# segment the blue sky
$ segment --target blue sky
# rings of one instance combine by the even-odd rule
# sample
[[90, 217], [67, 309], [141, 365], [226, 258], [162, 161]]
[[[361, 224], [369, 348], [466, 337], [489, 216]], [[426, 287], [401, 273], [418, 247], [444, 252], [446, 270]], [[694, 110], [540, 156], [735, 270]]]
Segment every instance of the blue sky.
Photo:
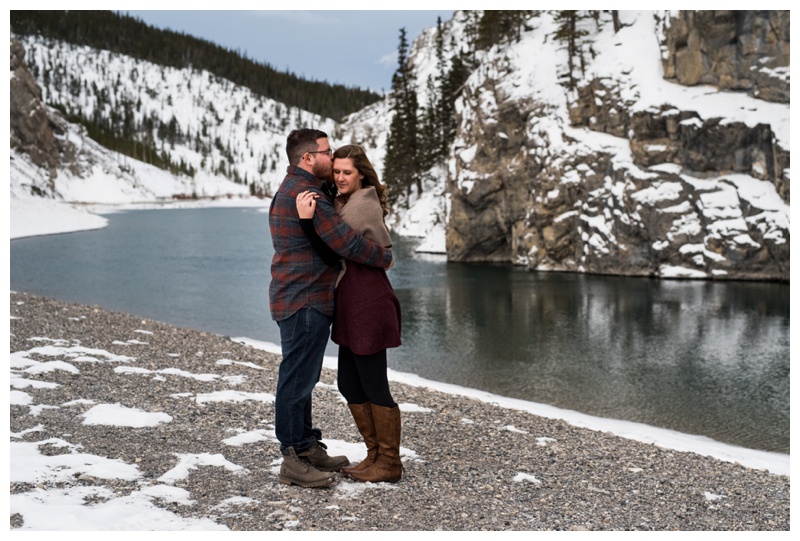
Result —
[[277, 10], [195, 11], [123, 11], [153, 26], [178, 31], [210, 41], [245, 54], [251, 59], [269, 64], [282, 71], [289, 70], [304, 78], [367, 88], [380, 92], [390, 90], [392, 75], [397, 67], [397, 52], [400, 28], [405, 26], [410, 43], [425, 27], [434, 27], [439, 16], [443, 22], [452, 18], [453, 10], [412, 10], [392, 11], [338, 10], [328, 11], [316, 10], [294, 11]]

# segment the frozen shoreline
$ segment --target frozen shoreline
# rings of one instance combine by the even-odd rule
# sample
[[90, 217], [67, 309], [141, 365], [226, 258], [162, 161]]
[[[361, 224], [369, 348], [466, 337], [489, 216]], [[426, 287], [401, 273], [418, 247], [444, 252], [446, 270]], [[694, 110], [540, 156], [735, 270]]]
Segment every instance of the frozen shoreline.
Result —
[[[677, 451], [693, 453], [739, 464], [748, 468], [761, 469], [780, 475], [789, 475], [790, 465], [790, 455], [749, 449], [720, 442], [704, 436], [688, 434], [635, 422], [593, 416], [544, 404], [506, 397], [475, 389], [425, 379], [414, 374], [395, 371], [390, 369], [389, 374], [390, 381], [418, 387], [430, 388], [446, 394], [468, 397], [492, 405], [511, 410], [522, 411], [546, 418], [562, 420], [576, 427], [602, 432], [606, 432], [625, 438]], [[234, 341], [265, 351], [280, 355], [280, 345], [237, 336]], [[337, 358], [325, 356], [324, 367], [336, 370]]]
[[[404, 417], [401, 450], [405, 476], [398, 484], [358, 483], [341, 474], [329, 489], [306, 489], [278, 483], [280, 455], [274, 432], [274, 388], [281, 356], [263, 350], [272, 346], [181, 328], [96, 307], [61, 302], [23, 293], [11, 293], [11, 529], [149, 530], [184, 529], [257, 531], [276, 530], [649, 530], [790, 530], [790, 477], [692, 452], [680, 452], [547, 417], [548, 410], [528, 411], [535, 406], [393, 372], [392, 390]], [[336, 386], [336, 373], [326, 367], [314, 392], [314, 417], [330, 453], [361, 461], [365, 450]]]

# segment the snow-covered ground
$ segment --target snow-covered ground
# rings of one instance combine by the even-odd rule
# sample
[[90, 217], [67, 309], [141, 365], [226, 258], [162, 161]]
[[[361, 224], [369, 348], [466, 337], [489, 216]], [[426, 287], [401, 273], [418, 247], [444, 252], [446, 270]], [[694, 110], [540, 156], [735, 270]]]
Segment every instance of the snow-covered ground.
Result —
[[[154, 504], [154, 500], [183, 505], [192, 505], [191, 493], [174, 484], [188, 477], [191, 471], [209, 466], [221, 467], [241, 475], [250, 474], [242, 467], [229, 461], [222, 454], [198, 453], [178, 455], [176, 465], [158, 478], [158, 484], [143, 485], [126, 496], [116, 496], [110, 488], [89, 484], [61, 489], [39, 490], [10, 495], [10, 513], [23, 515], [27, 530], [208, 530], [227, 529], [211, 519], [185, 518]], [[45, 408], [68, 408], [78, 404], [91, 406], [83, 415], [85, 424], [122, 427], [146, 427], [171, 422], [172, 418], [164, 412], [150, 412], [117, 404], [96, 403], [85, 397], [77, 397], [69, 403], [54, 405], [32, 403], [26, 388], [55, 386], [44, 378], [30, 379], [29, 374], [45, 375], [56, 370], [65, 370], [80, 378], [79, 364], [83, 362], [107, 362], [116, 364], [115, 372], [122, 374], [148, 374], [159, 379], [169, 375], [208, 381], [220, 377], [216, 374], [198, 374], [177, 368], [165, 368], [155, 372], [131, 365], [135, 359], [100, 349], [90, 349], [61, 340], [42, 336], [31, 350], [12, 352], [10, 356], [10, 404], [30, 407], [30, 415], [37, 415]], [[696, 437], [634, 423], [603, 419], [520, 400], [510, 399], [471, 389], [429, 381], [413, 375], [389, 370], [390, 381], [433, 388], [443, 392], [466, 396], [504, 408], [522, 411], [546, 417], [563, 419], [576, 426], [613, 433], [620, 436], [677, 450], [694, 452], [785, 475], [789, 475], [789, 458], [785, 455], [747, 450]], [[72, 480], [74, 476], [135, 481], [141, 477], [138, 466], [121, 460], [82, 452], [80, 447], [69, 442], [69, 435], [38, 442], [20, 441], [24, 435], [40, 430], [34, 427], [23, 432], [10, 434], [10, 482], [36, 484], [42, 481]], [[255, 393], [224, 390], [184, 397], [201, 403], [252, 400], [269, 403], [275, 400], [271, 389]], [[223, 442], [227, 445], [239, 446], [260, 442], [277, 443], [273, 427], [234, 434]], [[330, 454], [347, 456], [353, 463], [363, 459], [363, 444], [326, 438]], [[244, 338], [232, 338], [236, 343], [274, 353], [280, 351], [277, 345]], [[361, 497], [358, 483], [339, 483], [336, 488], [338, 498]], [[57, 455], [43, 454], [39, 447], [44, 444], [70, 448], [71, 452]], [[242, 370], [264, 370], [260, 366], [228, 359], [217, 359], [216, 364], [239, 364]], [[426, 412], [431, 411], [413, 403], [400, 403], [402, 412]], [[251, 503], [247, 498], [232, 498], [221, 503], [220, 507]], [[414, 450], [400, 447], [404, 460], [418, 459]], [[336, 358], [329, 357], [324, 360], [327, 368], [336, 369]], [[48, 356], [70, 360], [39, 361], [35, 357]], [[268, 466], [276, 476], [281, 462], [276, 461]], [[530, 475], [520, 471], [513, 481], [520, 482]], [[140, 330], [143, 341], [138, 343], [146, 344], [148, 330]], [[98, 499], [94, 505], [85, 505], [86, 498]], [[128, 344], [133, 341], [121, 336], [118, 342]], [[378, 485], [375, 490], [392, 488]], [[518, 430], [508, 425], [507, 430]]]

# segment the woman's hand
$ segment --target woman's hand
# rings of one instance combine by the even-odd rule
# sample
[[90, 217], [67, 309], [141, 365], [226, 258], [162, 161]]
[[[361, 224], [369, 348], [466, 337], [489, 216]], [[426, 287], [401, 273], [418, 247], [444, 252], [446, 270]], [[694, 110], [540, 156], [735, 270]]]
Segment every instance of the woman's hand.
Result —
[[317, 194], [307, 190], [299, 194], [296, 199], [296, 205], [299, 217], [303, 219], [313, 218], [316, 207], [316, 199], [320, 196]]

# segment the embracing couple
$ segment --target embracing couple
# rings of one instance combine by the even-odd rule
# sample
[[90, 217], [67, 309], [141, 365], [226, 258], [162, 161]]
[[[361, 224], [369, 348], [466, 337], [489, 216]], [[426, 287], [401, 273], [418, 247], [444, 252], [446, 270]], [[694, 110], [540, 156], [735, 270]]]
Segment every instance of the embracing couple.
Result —
[[[347, 144], [334, 152], [325, 133], [314, 129], [297, 129], [288, 134], [286, 150], [290, 166], [270, 205], [269, 224], [275, 252], [271, 266], [270, 311], [280, 330], [282, 354], [275, 401], [275, 430], [283, 458], [278, 479], [283, 483], [318, 488], [332, 483], [338, 470], [361, 482], [396, 482], [403, 476], [400, 455], [400, 411], [393, 399], [388, 385], [386, 349], [400, 345], [400, 306], [385, 271], [393, 265], [391, 242], [384, 220], [388, 212], [386, 192], [362, 147]], [[320, 429], [312, 425], [312, 392], [320, 377], [324, 354], [329, 336], [339, 346], [337, 383], [367, 447], [367, 457], [353, 467], [346, 456], [328, 456]]]

